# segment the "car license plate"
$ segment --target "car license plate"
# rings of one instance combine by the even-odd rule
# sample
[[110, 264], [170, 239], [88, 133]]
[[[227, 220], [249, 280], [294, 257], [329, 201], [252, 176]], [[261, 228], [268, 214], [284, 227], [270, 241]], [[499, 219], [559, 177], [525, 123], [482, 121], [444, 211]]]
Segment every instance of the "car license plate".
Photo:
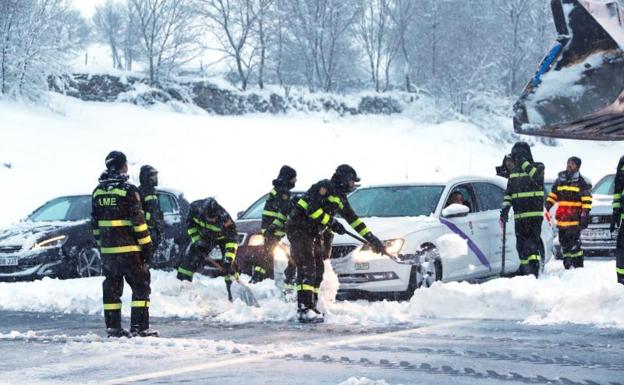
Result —
[[355, 270], [368, 270], [369, 268], [369, 263], [367, 262], [363, 262], [365, 263], [355, 263]]
[[3, 257], [5, 258], [0, 258], [0, 266], [16, 266], [18, 265], [18, 261], [17, 257]]
[[583, 236], [589, 239], [611, 239], [611, 234], [609, 230], [584, 230], [583, 232]]

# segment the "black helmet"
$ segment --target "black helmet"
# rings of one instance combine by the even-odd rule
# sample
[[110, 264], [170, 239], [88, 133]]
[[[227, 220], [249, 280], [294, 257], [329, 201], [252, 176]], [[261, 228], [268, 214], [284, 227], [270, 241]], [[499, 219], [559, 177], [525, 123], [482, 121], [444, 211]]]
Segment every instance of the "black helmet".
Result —
[[529, 144], [525, 142], [521, 141], [514, 144], [512, 148], [511, 155], [514, 161], [517, 161], [523, 158], [533, 163], [533, 158], [531, 152]]
[[215, 199], [211, 197], [204, 199], [201, 202], [200, 206], [203, 212], [210, 214], [215, 214], [219, 206], [219, 205]]
[[346, 193], [354, 191], [350, 185], [350, 181], [357, 182], [361, 181], [357, 174], [354, 168], [346, 164], [342, 165], [338, 166], [334, 174], [331, 179], [334, 184], [341, 190]]
[[279, 172], [279, 174], [277, 178], [279, 180], [285, 181], [289, 181], [293, 179], [297, 176], [296, 170], [291, 167], [287, 165], [283, 165], [285, 166], [282, 166]]
[[105, 160], [106, 170], [111, 171], [118, 172], [126, 165], [127, 161], [126, 155], [119, 151], [111, 151], [107, 156]]
[[154, 187], [158, 186], [158, 171], [153, 167], [149, 165], [143, 165], [140, 170], [139, 180], [141, 185], [148, 185]]

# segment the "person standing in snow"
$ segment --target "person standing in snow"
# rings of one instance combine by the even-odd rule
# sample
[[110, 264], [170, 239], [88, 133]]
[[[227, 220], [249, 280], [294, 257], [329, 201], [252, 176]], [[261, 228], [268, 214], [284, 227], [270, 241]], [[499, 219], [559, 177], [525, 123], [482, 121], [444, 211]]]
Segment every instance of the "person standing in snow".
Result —
[[504, 178], [508, 179], [511, 172], [514, 166], [514, 162], [511, 156], [511, 154], [506, 154], [508, 155], [505, 155], [502, 162], [500, 166], [496, 166], [495, 168], [496, 172], [496, 175]]
[[618, 282], [624, 285], [624, 232], [621, 228], [621, 223], [624, 216], [622, 212], [622, 207], [624, 204], [624, 155], [619, 161], [616, 172], [612, 207], [613, 209], [610, 230], [613, 233], [617, 227], [619, 229], [617, 237], [616, 250], [616, 274]]
[[500, 221], [506, 223], [508, 220], [510, 208], [513, 207], [515, 224], [516, 246], [520, 260], [520, 267], [519, 272], [522, 276], [532, 274], [538, 277], [541, 257], [541, 227], [544, 216], [544, 172], [545, 168], [542, 163], [534, 162], [529, 145], [525, 142], [517, 142], [512, 149], [511, 156], [514, 162], [508, 181], [500, 216]]
[[[100, 177], [98, 185], [92, 194], [92, 226], [94, 236], [99, 247], [103, 263], [103, 302], [106, 330], [109, 337], [158, 336], [158, 332], [149, 328], [150, 282], [149, 264], [154, 252], [154, 248], [143, 213], [138, 189], [128, 182], [126, 156], [121, 152], [113, 151], [105, 158], [106, 170]], [[129, 283], [132, 293], [130, 332], [121, 327], [121, 313], [124, 279]]]
[[583, 176], [579, 172], [581, 164], [581, 159], [573, 156], [568, 159], [566, 169], [560, 172], [548, 196], [546, 204], [546, 211], [549, 212], [553, 205], [558, 204], [556, 214], [557, 226], [559, 230], [559, 237], [563, 254], [563, 264], [566, 269], [583, 267], [584, 257], [580, 236], [581, 230], [588, 227], [589, 213], [592, 206], [591, 183]]
[[368, 228], [351, 207], [347, 199], [347, 195], [355, 190], [355, 183], [361, 180], [350, 165], [340, 165], [330, 180], [322, 180], [311, 186], [309, 190], [299, 199], [293, 207], [286, 225], [287, 236], [291, 244], [291, 254], [296, 264], [297, 270], [297, 286], [298, 320], [303, 323], [310, 323], [323, 322], [323, 316], [317, 308], [318, 296], [324, 273], [324, 259], [328, 258], [331, 251], [332, 233], [345, 234], [347, 229], [334, 217], [339, 213], [359, 234], [367, 240], [374, 253], [385, 253], [385, 248], [383, 244]]
[[[283, 237], [286, 235], [284, 227], [289, 213], [291, 198], [291, 191], [294, 187], [296, 182], [296, 170], [284, 164], [280, 170], [277, 178], [272, 181], [273, 187], [268, 196], [262, 214], [262, 218], [261, 231], [264, 237], [264, 254], [259, 261], [256, 261], [253, 272], [252, 279], [253, 283], [259, 282], [265, 279], [268, 271], [273, 264], [273, 251]], [[293, 263], [289, 260], [288, 265], [285, 271], [285, 288], [294, 288], [294, 276], [296, 268]]]
[[141, 166], [139, 180], [140, 180], [139, 191], [141, 198], [141, 202], [146, 222], [148, 226], [154, 249], [157, 250], [160, 243], [163, 226], [164, 216], [160, 206], [160, 200], [155, 188], [158, 184], [158, 171], [153, 167], [149, 165]]
[[177, 272], [178, 280], [192, 281], [194, 273], [201, 267], [204, 261], [215, 247], [219, 247], [223, 257], [221, 267], [225, 275], [226, 283], [229, 287], [232, 279], [238, 279], [234, 263], [238, 246], [238, 235], [235, 224], [227, 211], [212, 197], [191, 202], [187, 223], [187, 232], [191, 240], [191, 245], [188, 252], [183, 258]]

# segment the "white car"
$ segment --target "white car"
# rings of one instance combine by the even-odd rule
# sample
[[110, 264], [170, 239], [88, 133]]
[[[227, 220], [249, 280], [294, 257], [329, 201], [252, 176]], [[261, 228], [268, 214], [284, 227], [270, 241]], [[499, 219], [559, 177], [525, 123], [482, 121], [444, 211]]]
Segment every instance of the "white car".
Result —
[[[356, 213], [362, 217], [370, 230], [384, 242], [390, 255], [375, 254], [365, 245], [346, 234], [335, 237], [332, 250], [331, 261], [340, 283], [338, 298], [409, 298], [417, 287], [428, 286], [438, 280], [445, 282], [463, 280], [476, 281], [503, 275], [513, 275], [519, 270], [520, 262], [515, 247], [514, 222], [511, 218], [506, 227], [506, 245], [503, 259], [502, 246], [503, 240], [499, 217], [507, 180], [499, 177], [474, 177], [468, 176], [453, 179], [445, 183], [425, 183], [394, 185], [383, 185], [360, 188], [349, 196], [349, 200]], [[552, 257], [553, 243], [553, 232], [549, 223], [544, 221], [542, 227], [542, 266]], [[463, 204], [450, 204], [451, 195], [457, 192], [462, 194]]]

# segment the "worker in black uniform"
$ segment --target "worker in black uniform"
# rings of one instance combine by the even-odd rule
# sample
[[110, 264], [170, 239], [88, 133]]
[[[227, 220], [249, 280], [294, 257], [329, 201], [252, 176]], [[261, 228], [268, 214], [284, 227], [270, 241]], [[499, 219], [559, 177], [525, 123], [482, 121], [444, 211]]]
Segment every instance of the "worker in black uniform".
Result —
[[541, 233], [541, 228], [544, 215], [544, 165], [533, 160], [529, 145], [525, 142], [518, 142], [513, 146], [511, 155], [514, 162], [514, 166], [509, 176], [500, 217], [501, 222], [507, 223], [510, 209], [513, 206], [516, 238], [516, 246], [520, 261], [519, 274], [524, 275], [532, 274], [538, 277], [542, 252]]
[[511, 172], [514, 166], [514, 162], [511, 156], [511, 154], [506, 154], [508, 155], [505, 155], [502, 162], [500, 166], [496, 166], [495, 168], [496, 172], [496, 175], [508, 179]]
[[566, 170], [560, 172], [552, 187], [552, 191], [549, 193], [546, 204], [546, 211], [549, 212], [553, 205], [558, 204], [556, 215], [558, 231], [563, 257], [563, 264], [566, 269], [583, 267], [584, 261], [584, 255], [580, 238], [581, 230], [588, 227], [589, 221], [589, 212], [592, 206], [591, 184], [579, 171], [581, 164], [581, 159], [577, 157], [570, 157], [567, 162]]
[[163, 226], [164, 218], [160, 205], [159, 197], [155, 189], [158, 184], [158, 171], [153, 167], [149, 165], [143, 165], [140, 170], [139, 181], [140, 179], [139, 191], [141, 198], [141, 202], [145, 218], [155, 250], [157, 250], [160, 244]]
[[333, 233], [343, 234], [347, 231], [342, 224], [335, 218], [335, 214], [340, 214], [360, 236], [365, 238], [375, 253], [384, 253], [385, 249], [383, 244], [367, 227], [352, 209], [347, 199], [347, 194], [355, 190], [355, 183], [361, 180], [350, 165], [340, 165], [330, 180], [322, 180], [313, 185], [296, 203], [293, 207], [286, 226], [287, 236], [291, 244], [291, 255], [296, 263], [297, 273], [297, 286], [298, 318], [301, 323], [318, 322], [323, 322], [323, 316], [317, 308], [318, 294], [320, 290], [324, 269], [323, 261], [330, 256]]
[[[103, 305], [108, 337], [139, 336], [158, 336], [158, 332], [149, 328], [150, 282], [149, 264], [154, 250], [142, 210], [138, 189], [128, 182], [126, 157], [122, 152], [114, 151], [107, 156], [105, 161], [107, 170], [100, 176], [98, 185], [92, 194], [92, 223], [93, 233], [99, 247], [103, 263]], [[132, 293], [130, 333], [121, 327], [121, 313], [124, 278], [131, 288]]]
[[624, 216], [622, 209], [624, 205], [624, 155], [619, 161], [616, 172], [612, 208], [613, 206], [613, 211], [610, 229], [613, 233], [617, 227], [619, 229], [616, 246], [616, 273], [618, 282], [624, 285], [624, 232], [621, 228], [621, 223]]
[[[277, 178], [272, 181], [273, 187], [269, 194], [264, 206], [262, 217], [261, 231], [264, 237], [264, 253], [256, 262], [254, 268], [252, 278], [253, 283], [263, 281], [266, 277], [268, 272], [272, 270], [274, 249], [285, 235], [285, 224], [289, 213], [291, 197], [291, 191], [294, 187], [296, 182], [296, 171], [285, 164], [280, 170]], [[294, 276], [296, 269], [293, 263], [289, 262], [285, 273], [286, 275], [285, 284], [290, 286], [294, 284]]]
[[238, 236], [235, 224], [225, 209], [212, 197], [191, 202], [187, 223], [187, 232], [191, 240], [191, 245], [188, 253], [184, 256], [178, 269], [177, 278], [181, 280], [192, 281], [193, 276], [208, 258], [210, 253], [215, 247], [219, 247], [223, 257], [220, 265], [225, 275], [226, 284], [231, 284], [231, 280], [237, 278], [234, 263], [238, 246]]

